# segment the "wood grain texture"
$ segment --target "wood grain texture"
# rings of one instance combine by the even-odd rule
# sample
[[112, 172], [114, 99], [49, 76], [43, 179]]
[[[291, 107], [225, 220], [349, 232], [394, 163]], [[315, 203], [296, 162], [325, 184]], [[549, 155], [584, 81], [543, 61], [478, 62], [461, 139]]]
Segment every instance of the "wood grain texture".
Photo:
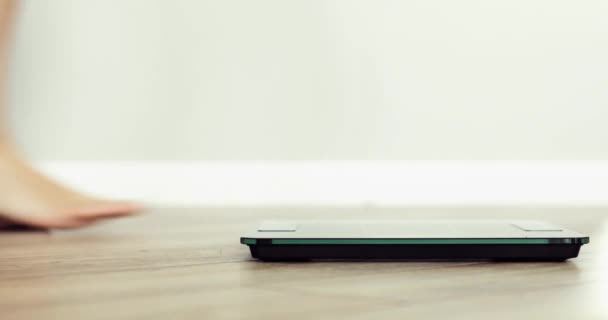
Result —
[[[608, 319], [608, 210], [603, 208], [485, 208], [388, 209], [370, 208], [245, 208], [155, 209], [140, 216], [76, 231], [50, 232], [0, 232], [0, 319], [328, 319], [341, 318], [362, 319], [545, 319]], [[579, 257], [563, 263], [421, 262], [343, 262], [265, 263], [252, 260], [247, 247], [238, 243], [241, 232], [261, 219], [302, 218], [511, 218], [545, 219], [591, 235], [591, 243], [583, 247]]]

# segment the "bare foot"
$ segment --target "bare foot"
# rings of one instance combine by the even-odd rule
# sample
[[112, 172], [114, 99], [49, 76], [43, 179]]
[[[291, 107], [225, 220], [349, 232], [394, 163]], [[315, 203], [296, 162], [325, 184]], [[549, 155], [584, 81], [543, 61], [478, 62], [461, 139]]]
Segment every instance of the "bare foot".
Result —
[[129, 202], [111, 201], [91, 197], [71, 190], [53, 181], [39, 173], [29, 166], [26, 161], [19, 158], [14, 152], [0, 150], [0, 216], [9, 221], [34, 227], [45, 228], [75, 228], [85, 226], [103, 219], [130, 215], [140, 210], [139, 206]]

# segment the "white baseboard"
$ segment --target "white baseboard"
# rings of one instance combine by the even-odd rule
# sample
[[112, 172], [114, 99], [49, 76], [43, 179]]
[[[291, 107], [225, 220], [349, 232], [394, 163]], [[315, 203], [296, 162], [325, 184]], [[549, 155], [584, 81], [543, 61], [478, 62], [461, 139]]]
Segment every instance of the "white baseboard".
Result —
[[64, 183], [94, 194], [107, 197], [133, 199], [149, 203], [174, 206], [346, 206], [371, 205], [383, 206], [508, 205], [544, 205], [599, 206], [608, 205], [608, 162], [371, 162], [351, 161], [335, 162], [313, 161], [309, 162], [57, 162], [40, 164], [39, 168]]

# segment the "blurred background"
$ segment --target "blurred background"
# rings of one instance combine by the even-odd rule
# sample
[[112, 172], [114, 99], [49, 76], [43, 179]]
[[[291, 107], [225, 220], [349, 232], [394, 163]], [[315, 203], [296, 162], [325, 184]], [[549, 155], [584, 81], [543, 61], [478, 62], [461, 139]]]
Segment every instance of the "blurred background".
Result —
[[95, 193], [175, 204], [453, 204], [608, 204], [608, 3], [604, 1], [519, 0], [504, 2], [473, 1], [321, 0], [188, 0], [25, 0], [21, 5], [11, 75], [11, 124], [17, 139], [27, 154], [52, 176]]

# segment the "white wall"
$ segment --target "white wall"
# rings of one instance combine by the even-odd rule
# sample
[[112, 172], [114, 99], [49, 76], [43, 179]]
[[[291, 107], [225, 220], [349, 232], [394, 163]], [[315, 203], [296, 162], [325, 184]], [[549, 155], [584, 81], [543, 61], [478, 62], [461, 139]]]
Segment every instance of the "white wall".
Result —
[[[103, 196], [128, 198], [173, 205], [608, 205], [608, 2], [541, 0], [485, 1], [317, 0], [31, 0], [22, 2], [12, 68], [11, 122], [18, 141], [46, 173], [76, 188]], [[215, 162], [211, 160], [242, 160], [237, 162]]]
[[608, 3], [604, 1], [512, 0], [508, 1], [434, 0], [413, 1], [365, 0], [191, 0], [24, 0], [14, 54], [11, 119], [17, 137], [31, 156], [39, 160], [253, 160], [260, 159], [305, 160], [316, 159], [461, 160], [483, 159], [528, 160], [608, 160]]

